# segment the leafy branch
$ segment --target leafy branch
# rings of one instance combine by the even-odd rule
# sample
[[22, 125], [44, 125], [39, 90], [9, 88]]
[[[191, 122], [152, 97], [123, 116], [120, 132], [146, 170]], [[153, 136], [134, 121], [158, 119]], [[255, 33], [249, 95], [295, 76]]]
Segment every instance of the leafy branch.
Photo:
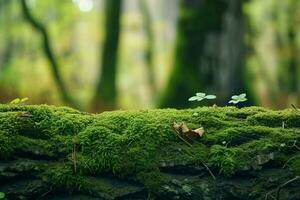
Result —
[[64, 85], [63, 79], [59, 70], [60, 67], [55, 56], [51, 47], [48, 32], [44, 25], [37, 20], [31, 13], [26, 0], [21, 0], [21, 4], [24, 17], [33, 28], [40, 34], [42, 38], [43, 46], [44, 53], [49, 62], [53, 76], [60, 91], [62, 97], [65, 102], [72, 106], [77, 107], [77, 106], [71, 97], [71, 96], [68, 91], [65, 84]]

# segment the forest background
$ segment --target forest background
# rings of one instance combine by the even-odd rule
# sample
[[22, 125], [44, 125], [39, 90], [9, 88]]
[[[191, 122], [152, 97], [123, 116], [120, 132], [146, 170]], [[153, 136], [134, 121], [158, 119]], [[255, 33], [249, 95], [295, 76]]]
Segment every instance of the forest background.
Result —
[[[221, 106], [226, 105], [233, 94], [247, 93], [248, 100], [246, 105], [258, 105], [273, 108], [285, 108], [291, 105], [300, 106], [300, 0], [294, 0], [162, 0], [0, 0], [0, 103], [6, 103], [18, 97], [28, 97], [29, 104], [42, 104], [67, 105], [81, 110], [95, 112], [117, 109], [134, 109], [174, 107], [179, 108], [216, 104]], [[217, 99], [209, 102], [189, 102], [188, 98], [197, 92], [204, 92], [217, 95]]]

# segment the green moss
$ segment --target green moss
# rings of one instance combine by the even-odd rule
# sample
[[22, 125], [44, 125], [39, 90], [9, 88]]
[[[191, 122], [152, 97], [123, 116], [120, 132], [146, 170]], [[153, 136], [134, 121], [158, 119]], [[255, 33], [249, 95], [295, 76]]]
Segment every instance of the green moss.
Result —
[[223, 129], [219, 131], [217, 131], [213, 134], [208, 135], [204, 138], [204, 142], [208, 144], [221, 144], [229, 146], [237, 146], [248, 142], [252, 140], [255, 140], [260, 138], [265, 137], [271, 132], [274, 131], [270, 129], [265, 127], [253, 126], [244, 126], [242, 127], [232, 127]]
[[18, 128], [17, 118], [16, 118], [15, 114], [11, 113], [0, 113], [0, 159], [8, 159], [14, 151], [15, 147], [14, 137], [16, 137]]
[[79, 191], [85, 189], [87, 189], [87, 187], [92, 187], [92, 185], [90, 185], [86, 182], [85, 181], [83, 176], [74, 173], [70, 166], [55, 166], [45, 171], [47, 172], [43, 174], [43, 181], [47, 182], [51, 187], [60, 188], [64, 188], [70, 191], [70, 192], [75, 190]]
[[291, 128], [295, 127], [299, 128], [300, 126], [300, 113], [296, 111], [291, 109], [286, 109], [288, 110], [280, 111], [270, 111], [262, 113], [255, 114], [255, 115], [248, 118], [248, 120], [251, 124], [267, 126], [272, 127], [281, 127], [283, 126], [287, 128]]
[[230, 116], [236, 118], [240, 120], [242, 119], [246, 119], [247, 117], [255, 115], [255, 114], [264, 113], [268, 111], [266, 108], [259, 107], [255, 107], [254, 106], [250, 107], [246, 107], [239, 109], [234, 109], [234, 107], [230, 107], [233, 108], [225, 114], [228, 116]]
[[[205, 107], [184, 110], [166, 109], [131, 111], [123, 111], [107, 112], [96, 115], [89, 114], [66, 108], [60, 108], [49, 106], [14, 106], [0, 105], [0, 159], [12, 159], [21, 155], [37, 159], [44, 159], [58, 161], [64, 166], [50, 166], [45, 169], [44, 180], [57, 187], [72, 188], [78, 189], [92, 187], [86, 176], [109, 174], [124, 179], [132, 179], [142, 183], [151, 190], [165, 182], [160, 169], [165, 166], [186, 165], [202, 166], [205, 162], [213, 172], [219, 172], [219, 176], [233, 176], [240, 171], [262, 170], [264, 166], [276, 159], [278, 163], [283, 165], [289, 157], [299, 154], [297, 148], [292, 147], [293, 141], [300, 140], [299, 127], [299, 115], [292, 110], [272, 111], [257, 107], [252, 107], [240, 109], [233, 107]], [[190, 129], [203, 127], [205, 132], [203, 137], [193, 141], [191, 147], [183, 142], [175, 133], [172, 126], [174, 122], [185, 122]], [[298, 175], [296, 159], [290, 166], [294, 173]], [[74, 146], [76, 150], [76, 160], [71, 156]], [[287, 126], [281, 128], [282, 119]], [[74, 168], [76, 162], [76, 175]], [[197, 116], [192, 115], [197, 112]]]
[[296, 176], [300, 176], [300, 153], [297, 157], [295, 156], [291, 158], [293, 158], [289, 164], [289, 168], [294, 175]]
[[230, 176], [234, 174], [236, 170], [237, 166], [237, 153], [234, 149], [230, 148], [227, 148], [219, 145], [215, 145], [211, 147], [211, 149], [209, 163], [211, 163], [212, 166], [218, 168], [220, 174], [224, 174], [226, 176]]
[[11, 154], [14, 150], [14, 146], [13, 144], [14, 142], [7, 132], [1, 131], [0, 132], [0, 159], [5, 159], [9, 158]]

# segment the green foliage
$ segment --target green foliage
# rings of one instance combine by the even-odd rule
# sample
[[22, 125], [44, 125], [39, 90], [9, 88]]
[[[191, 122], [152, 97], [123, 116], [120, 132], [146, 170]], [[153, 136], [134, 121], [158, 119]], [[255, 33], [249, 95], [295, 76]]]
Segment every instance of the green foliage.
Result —
[[246, 95], [247, 94], [243, 93], [239, 95], [234, 95], [232, 96], [230, 101], [228, 102], [234, 104], [238, 104], [238, 103], [247, 101]]
[[196, 95], [189, 98], [188, 100], [191, 101], [201, 101], [205, 99], [210, 99], [208, 100], [212, 99], [216, 99], [216, 96], [214, 95], [206, 95], [206, 93], [196, 93]]

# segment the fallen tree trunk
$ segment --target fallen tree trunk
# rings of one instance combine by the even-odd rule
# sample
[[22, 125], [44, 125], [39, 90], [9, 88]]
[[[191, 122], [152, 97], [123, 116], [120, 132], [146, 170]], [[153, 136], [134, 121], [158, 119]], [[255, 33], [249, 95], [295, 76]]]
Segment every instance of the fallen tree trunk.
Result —
[[[239, 109], [232, 107], [204, 107], [195, 109], [179, 110], [173, 109], [107, 112], [96, 115], [81, 112], [65, 107], [0, 105], [0, 191], [5, 193], [7, 199], [195, 199], [199, 200], [204, 199], [300, 199], [300, 111], [290, 109], [279, 111], [273, 111], [257, 107]], [[175, 128], [174, 124], [183, 123], [189, 131], [202, 127], [205, 134], [201, 137], [190, 139], [184, 137], [184, 130]]]

